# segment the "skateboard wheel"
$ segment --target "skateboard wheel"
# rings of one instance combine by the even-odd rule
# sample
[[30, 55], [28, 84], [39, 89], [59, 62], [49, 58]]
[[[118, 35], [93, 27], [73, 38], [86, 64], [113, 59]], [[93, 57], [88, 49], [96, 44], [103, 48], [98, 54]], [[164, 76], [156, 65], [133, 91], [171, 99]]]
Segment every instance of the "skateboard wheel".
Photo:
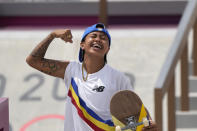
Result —
[[121, 131], [121, 127], [120, 126], [116, 126], [115, 131]]
[[143, 123], [145, 127], [149, 126], [149, 120], [147, 118], [143, 118]]

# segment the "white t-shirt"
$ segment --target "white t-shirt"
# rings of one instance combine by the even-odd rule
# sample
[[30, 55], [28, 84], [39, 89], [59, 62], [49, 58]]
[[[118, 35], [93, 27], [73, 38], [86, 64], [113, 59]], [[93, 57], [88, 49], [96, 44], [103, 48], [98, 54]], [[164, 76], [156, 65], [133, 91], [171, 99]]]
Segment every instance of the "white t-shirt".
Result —
[[[114, 131], [114, 126], [111, 120], [110, 109], [110, 101], [113, 94], [121, 90], [133, 90], [131, 86], [130, 81], [124, 74], [114, 69], [106, 64], [102, 69], [97, 72], [92, 74], [88, 74], [87, 81], [84, 81], [82, 77], [82, 64], [77, 62], [70, 62], [67, 67], [65, 73], [64, 79], [66, 86], [68, 90], [68, 96], [66, 102], [65, 122], [64, 127], [64, 131], [103, 131], [105, 130], [110, 131]], [[86, 76], [87, 74], [84, 69], [84, 75]]]

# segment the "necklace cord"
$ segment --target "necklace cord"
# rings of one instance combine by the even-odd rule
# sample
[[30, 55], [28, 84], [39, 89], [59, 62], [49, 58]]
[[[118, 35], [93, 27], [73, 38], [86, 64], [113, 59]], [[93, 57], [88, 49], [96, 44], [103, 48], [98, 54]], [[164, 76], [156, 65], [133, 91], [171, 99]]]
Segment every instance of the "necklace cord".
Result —
[[88, 72], [86, 76], [84, 76], [84, 63], [82, 63], [82, 77], [84, 81], [87, 81], [88, 75]]

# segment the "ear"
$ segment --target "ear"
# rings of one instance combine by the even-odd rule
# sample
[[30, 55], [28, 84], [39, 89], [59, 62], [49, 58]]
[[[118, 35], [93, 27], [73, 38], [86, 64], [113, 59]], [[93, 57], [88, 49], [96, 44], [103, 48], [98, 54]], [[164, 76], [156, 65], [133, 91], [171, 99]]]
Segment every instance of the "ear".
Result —
[[82, 42], [80, 44], [80, 48], [84, 50], [84, 44], [86, 43]]

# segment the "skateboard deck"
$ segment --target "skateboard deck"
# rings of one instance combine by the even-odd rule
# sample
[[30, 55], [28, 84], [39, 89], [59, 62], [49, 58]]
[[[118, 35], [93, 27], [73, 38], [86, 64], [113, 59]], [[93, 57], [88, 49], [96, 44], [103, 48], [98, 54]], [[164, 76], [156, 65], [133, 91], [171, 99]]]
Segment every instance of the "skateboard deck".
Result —
[[148, 126], [149, 125], [148, 114], [139, 96], [135, 93], [131, 91], [127, 90], [122, 90], [124, 91], [120, 91], [113, 96], [110, 103], [110, 111], [112, 116], [112, 120], [114, 123], [116, 127], [116, 131], [126, 130], [127, 131], [141, 131], [144, 126]]

